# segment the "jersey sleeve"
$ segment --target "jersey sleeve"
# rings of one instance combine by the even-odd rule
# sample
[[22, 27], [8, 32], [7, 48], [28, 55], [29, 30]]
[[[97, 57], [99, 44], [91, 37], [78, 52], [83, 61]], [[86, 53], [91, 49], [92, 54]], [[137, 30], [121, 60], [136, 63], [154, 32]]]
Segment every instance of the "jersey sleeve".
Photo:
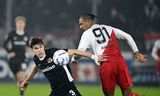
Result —
[[90, 46], [90, 42], [89, 38], [90, 38], [87, 32], [84, 32], [81, 37], [81, 39], [79, 43], [78, 50], [86, 51], [88, 47], [89, 49]]
[[118, 39], [122, 39], [126, 40], [128, 44], [131, 48], [134, 53], [138, 51], [137, 45], [136, 44], [131, 35], [130, 35], [119, 29], [115, 28], [113, 28], [113, 32], [114, 31], [116, 36]]
[[29, 47], [29, 43], [30, 37], [26, 32], [26, 46]]
[[52, 48], [50, 49], [49, 49], [52, 54], [53, 54], [58, 50], [65, 50], [67, 53], [68, 49], [64, 49], [56, 48]]
[[39, 61], [38, 63], [39, 60], [37, 56], [35, 55], [33, 58], [34, 63], [37, 67], [38, 65]]
[[9, 46], [9, 42], [13, 41], [12, 40], [12, 32], [10, 33], [9, 34], [5, 36], [4, 45], [3, 45], [6, 51], [9, 52], [10, 50]]

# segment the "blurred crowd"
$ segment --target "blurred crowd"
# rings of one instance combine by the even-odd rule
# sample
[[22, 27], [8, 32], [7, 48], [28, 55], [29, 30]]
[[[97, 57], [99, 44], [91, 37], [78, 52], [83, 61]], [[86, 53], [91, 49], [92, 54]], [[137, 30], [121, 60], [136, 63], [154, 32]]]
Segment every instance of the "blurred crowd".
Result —
[[[14, 27], [14, 22], [12, 22], [16, 16], [21, 15], [25, 16], [27, 19], [27, 25], [26, 29], [28, 33], [32, 36], [38, 35], [44, 37], [48, 42], [53, 41], [54, 45], [62, 47], [67, 45], [67, 46], [75, 48], [76, 47], [79, 40], [79, 34], [82, 34], [81, 33], [78, 26], [78, 22], [79, 16], [83, 13], [88, 12], [96, 14], [98, 18], [97, 22], [113, 26], [119, 28], [132, 35], [139, 47], [141, 51], [146, 51], [145, 43], [146, 41], [145, 35], [152, 34], [160, 35], [160, 22], [160, 1], [158, 0], [122, 0], [124, 1], [118, 0], [99, 0], [98, 2], [95, 0], [62, 0], [64, 1], [56, 0], [35, 0], [31, 1], [25, 0], [1, 0], [0, 3], [1, 8], [0, 9], [0, 30], [1, 36], [0, 45], [1, 47], [3, 42], [4, 37], [10, 30], [6, 29], [7, 28], [7, 16], [5, 15], [10, 15], [11, 25], [11, 29], [15, 28]], [[59, 44], [58, 45], [54, 44], [57, 43], [52, 40], [57, 40], [61, 39]], [[7, 8], [10, 8], [10, 14], [7, 13], [9, 9]], [[149, 51], [152, 49], [148, 49]], [[59, 36], [58, 38], [56, 37]]]

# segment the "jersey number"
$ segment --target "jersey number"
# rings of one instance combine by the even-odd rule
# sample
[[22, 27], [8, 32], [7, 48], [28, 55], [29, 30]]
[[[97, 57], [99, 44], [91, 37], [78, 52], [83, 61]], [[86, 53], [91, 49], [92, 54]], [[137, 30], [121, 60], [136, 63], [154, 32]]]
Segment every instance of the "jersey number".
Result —
[[[105, 32], [109, 40], [110, 38], [110, 37], [105, 27], [101, 27], [103, 28], [96, 28], [92, 30], [94, 34], [97, 39], [98, 40], [96, 40], [98, 44], [100, 44], [106, 42], [106, 37], [104, 35]], [[103, 33], [103, 31], [104, 31], [104, 32]]]
[[76, 95], [74, 91], [73, 90], [69, 90], [69, 93], [73, 96], [75, 96]]

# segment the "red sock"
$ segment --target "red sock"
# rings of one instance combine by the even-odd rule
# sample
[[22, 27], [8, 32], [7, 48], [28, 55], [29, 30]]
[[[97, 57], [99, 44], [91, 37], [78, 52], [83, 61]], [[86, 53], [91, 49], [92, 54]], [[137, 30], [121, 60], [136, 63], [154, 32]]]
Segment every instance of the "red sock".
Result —
[[131, 93], [126, 96], [141, 96], [136, 93]]

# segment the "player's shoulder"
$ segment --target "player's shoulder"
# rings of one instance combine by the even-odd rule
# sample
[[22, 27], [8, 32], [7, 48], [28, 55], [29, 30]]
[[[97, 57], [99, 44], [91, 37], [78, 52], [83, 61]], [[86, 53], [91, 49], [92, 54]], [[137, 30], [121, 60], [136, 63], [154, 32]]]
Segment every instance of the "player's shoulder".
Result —
[[33, 59], [35, 63], [39, 61], [39, 59], [35, 54], [33, 58]]
[[17, 33], [15, 32], [17, 31], [13, 30], [11, 31], [10, 31], [8, 35], [15, 35]]
[[102, 24], [95, 24], [90, 28], [94, 29], [97, 28], [101, 28], [105, 27], [107, 29], [113, 29], [113, 27], [108, 25]]
[[156, 40], [155, 44], [158, 45], [160, 44], [160, 39], [158, 40]]
[[59, 48], [48, 48], [50, 49], [45, 49], [46, 52], [55, 51], [59, 50], [57, 49]]
[[59, 51], [59, 48], [48, 48], [50, 49], [45, 49], [45, 51], [46, 55], [50, 54], [54, 54], [58, 49]]

